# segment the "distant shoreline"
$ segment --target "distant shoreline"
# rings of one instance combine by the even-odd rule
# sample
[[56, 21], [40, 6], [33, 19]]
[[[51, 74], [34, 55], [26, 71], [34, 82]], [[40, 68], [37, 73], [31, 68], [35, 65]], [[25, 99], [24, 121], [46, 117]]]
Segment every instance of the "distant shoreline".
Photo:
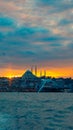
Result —
[[32, 71], [27, 70], [22, 76], [23, 77], [6, 78], [8, 77], [4, 78], [6, 77], [0, 77], [0, 92], [73, 92], [73, 79], [71, 78], [53, 78], [44, 76], [40, 77], [38, 77], [31, 72]]

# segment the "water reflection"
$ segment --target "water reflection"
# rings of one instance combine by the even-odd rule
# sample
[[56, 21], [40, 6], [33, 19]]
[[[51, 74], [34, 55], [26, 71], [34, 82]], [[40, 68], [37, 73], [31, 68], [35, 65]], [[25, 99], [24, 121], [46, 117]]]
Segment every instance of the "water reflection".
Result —
[[73, 95], [68, 93], [69, 94], [53, 93], [50, 94], [46, 93], [42, 93], [38, 94], [34, 93], [1, 93], [0, 96], [0, 130], [38, 130], [72, 130], [73, 128], [73, 122], [72, 124], [73, 118]]

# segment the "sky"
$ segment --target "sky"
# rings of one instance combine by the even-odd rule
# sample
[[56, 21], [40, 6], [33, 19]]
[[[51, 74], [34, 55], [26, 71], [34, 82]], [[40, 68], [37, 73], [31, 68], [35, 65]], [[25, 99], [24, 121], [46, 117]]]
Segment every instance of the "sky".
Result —
[[50, 76], [59, 77], [63, 76], [64, 77], [73, 77], [73, 0], [60, 0], [62, 1], [56, 0], [0, 0], [0, 76], [18, 76], [22, 75], [25, 71], [26, 70], [36, 65], [38, 68], [38, 74], [39, 76], [40, 72], [46, 70], [46, 74]]

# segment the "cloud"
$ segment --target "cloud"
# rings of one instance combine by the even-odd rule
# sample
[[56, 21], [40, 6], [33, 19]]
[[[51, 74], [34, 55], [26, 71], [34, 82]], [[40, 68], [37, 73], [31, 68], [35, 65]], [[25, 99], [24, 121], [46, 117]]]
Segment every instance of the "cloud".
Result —
[[64, 26], [65, 25], [71, 24], [73, 21], [73, 20], [66, 19], [62, 19], [59, 24], [60, 25]]
[[1, 0], [0, 3], [0, 58], [1, 64], [7, 64], [11, 63], [15, 65], [23, 66], [26, 64], [34, 64], [39, 62], [40, 63], [46, 63], [56, 60], [54, 61], [61, 60], [67, 60], [71, 59], [73, 62], [73, 55], [72, 51], [73, 47], [72, 48], [73, 38], [73, 11], [72, 6], [73, 8], [73, 3], [72, 1], [64, 0], [59, 1], [59, 0], [33, 0], [29, 1], [31, 0], [17, 0]]
[[6, 17], [2, 17], [4, 16], [0, 17], [0, 26], [5, 26], [3, 27], [7, 26], [10, 27], [8, 26], [13, 26], [14, 24], [14, 23], [13, 19]]
[[0, 33], [0, 42], [4, 37], [2, 33], [1, 31]]
[[49, 0], [39, 0], [37, 1], [38, 5], [43, 6], [52, 6], [58, 8], [62, 9], [61, 10], [65, 9], [63, 10], [73, 7], [73, 1], [71, 0], [60, 0], [62, 1], [54, 0], [56, 1], [52, 0], [47, 1]]

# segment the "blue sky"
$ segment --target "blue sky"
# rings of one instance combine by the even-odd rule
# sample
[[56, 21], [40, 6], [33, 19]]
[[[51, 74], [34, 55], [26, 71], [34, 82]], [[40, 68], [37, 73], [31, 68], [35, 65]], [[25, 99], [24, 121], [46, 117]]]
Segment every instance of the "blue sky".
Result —
[[20, 0], [0, 0], [0, 67], [1, 69], [6, 68], [10, 63], [14, 68], [18, 68], [20, 69], [30, 65], [34, 65], [36, 64], [39, 66], [61, 67], [65, 68], [66, 65], [68, 68], [72, 68], [73, 62], [73, 0], [60, 0], [62, 1], [56, 0]]

